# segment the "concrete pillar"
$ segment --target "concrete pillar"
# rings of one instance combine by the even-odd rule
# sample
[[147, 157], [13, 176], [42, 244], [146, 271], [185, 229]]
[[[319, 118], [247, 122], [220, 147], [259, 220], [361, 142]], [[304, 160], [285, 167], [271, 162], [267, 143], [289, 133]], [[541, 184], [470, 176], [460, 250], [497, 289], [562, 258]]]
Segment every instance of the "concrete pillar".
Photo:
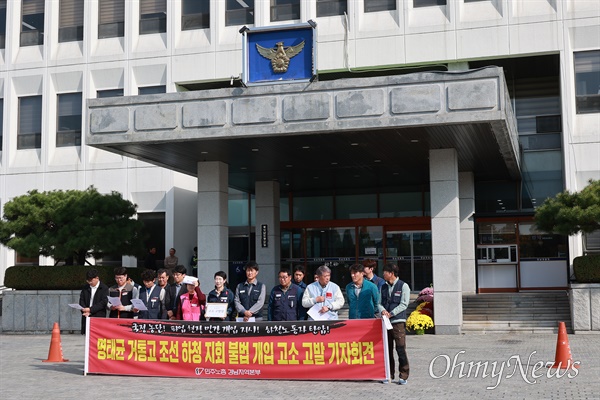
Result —
[[198, 274], [203, 292], [208, 293], [214, 286], [214, 273], [218, 271], [228, 271], [228, 165], [221, 162], [199, 162], [197, 166], [198, 188], [198, 200], [197, 204], [198, 216], [197, 220], [198, 254]]
[[[269, 292], [277, 283], [277, 276], [280, 266], [280, 208], [279, 204], [280, 198], [280, 186], [278, 182], [274, 181], [259, 181], [255, 183], [256, 233], [256, 261], [260, 267], [259, 280], [267, 285]], [[262, 228], [266, 227], [266, 231]]]
[[459, 172], [459, 197], [460, 219], [460, 240], [461, 262], [462, 284], [462, 293], [476, 293], [476, 279], [475, 240], [475, 226], [473, 216], [475, 209], [475, 201], [474, 176], [472, 172]]
[[459, 207], [458, 164], [456, 149], [441, 149], [429, 151], [431, 209], [433, 273], [434, 297], [434, 313], [436, 334], [460, 334], [462, 322], [462, 305], [460, 235]]

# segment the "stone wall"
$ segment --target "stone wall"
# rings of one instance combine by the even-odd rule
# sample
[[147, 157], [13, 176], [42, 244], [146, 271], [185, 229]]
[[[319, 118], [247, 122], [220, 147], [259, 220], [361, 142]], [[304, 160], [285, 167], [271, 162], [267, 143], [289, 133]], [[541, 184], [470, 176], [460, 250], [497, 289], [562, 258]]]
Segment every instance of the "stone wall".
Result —
[[67, 305], [71, 303], [78, 303], [80, 290], [55, 290], [39, 291], [33, 290], [13, 291], [7, 290], [3, 292], [2, 311], [2, 332], [7, 333], [46, 333], [51, 332], [55, 322], [59, 323], [61, 331], [68, 331], [79, 332], [81, 327], [81, 313]]
[[600, 284], [582, 284], [572, 283], [569, 292], [573, 329], [574, 333], [600, 333]]

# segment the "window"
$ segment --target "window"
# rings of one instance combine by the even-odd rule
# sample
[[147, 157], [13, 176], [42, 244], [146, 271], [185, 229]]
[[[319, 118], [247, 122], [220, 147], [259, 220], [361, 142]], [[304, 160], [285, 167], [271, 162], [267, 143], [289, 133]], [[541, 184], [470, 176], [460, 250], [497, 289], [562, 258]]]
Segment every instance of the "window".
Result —
[[59, 94], [58, 97], [58, 113], [57, 122], [56, 147], [77, 146], [81, 145], [82, 108], [82, 92], [77, 93]]
[[7, 4], [6, 0], [0, 0], [0, 49], [4, 49], [5, 47], [6, 22], [6, 4]]
[[140, 0], [140, 24], [139, 33], [143, 34], [162, 33], [166, 32], [166, 0]]
[[37, 149], [41, 148], [42, 105], [42, 95], [35, 96], [21, 97], [19, 99], [19, 111], [17, 137], [17, 149]]
[[2, 151], [3, 133], [3, 100], [4, 99], [0, 98], [0, 151]]
[[99, 0], [99, 14], [98, 39], [106, 38], [119, 37], [124, 37], [124, 0]]
[[210, 5], [209, 1], [187, 0], [182, 0], [182, 21], [181, 25], [183, 30], [206, 29], [210, 27]]
[[106, 90], [98, 90], [97, 93], [97, 98], [102, 98], [119, 97], [124, 95], [124, 93], [123, 89], [108, 89]]
[[347, 0], [317, 0], [317, 17], [325, 17], [330, 16], [343, 15], [347, 10]]
[[59, 42], [82, 41], [83, 39], [83, 26], [84, 2], [79, 0], [60, 0], [59, 9]]
[[27, 46], [42, 45], [44, 42], [43, 38], [44, 30], [44, 0], [22, 0], [22, 18], [21, 25], [20, 46]]
[[284, 21], [289, 20], [300, 19], [300, 0], [271, 0], [271, 22], [280, 21]]
[[226, 0], [226, 10], [225, 12], [226, 26], [231, 26], [249, 24], [254, 24], [254, 0]]
[[396, 10], [396, 0], [364, 0], [364, 13], [392, 10]]
[[39, 265], [39, 256], [31, 257], [26, 257], [21, 255], [17, 252], [15, 250], [15, 265], [19, 265], [20, 266], [24, 265], [37, 266]]
[[158, 86], [154, 86], [142, 87], [138, 88], [138, 94], [140, 95], [144, 95], [159, 94], [166, 93], [166, 86], [164, 85], [156, 85]]
[[446, 0], [413, 0], [413, 8], [427, 7], [434, 6], [445, 6], [447, 2]]
[[576, 109], [577, 114], [590, 113], [595, 113], [600, 112], [600, 51], [593, 51], [574, 53], [575, 71], [576, 97]]

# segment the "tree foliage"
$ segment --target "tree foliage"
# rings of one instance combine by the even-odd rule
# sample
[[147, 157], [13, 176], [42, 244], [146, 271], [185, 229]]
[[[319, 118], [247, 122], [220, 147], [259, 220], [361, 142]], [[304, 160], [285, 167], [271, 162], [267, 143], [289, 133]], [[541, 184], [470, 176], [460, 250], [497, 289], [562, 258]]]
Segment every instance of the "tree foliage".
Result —
[[549, 198], [536, 210], [535, 219], [536, 226], [541, 230], [547, 232], [551, 232], [566, 235], [572, 235], [580, 232], [585, 233], [590, 233], [600, 229], [600, 181], [596, 181], [590, 180], [588, 185], [581, 192], [575, 193], [570, 193], [567, 191], [557, 194], [554, 198]]
[[56, 260], [68, 260], [75, 259], [79, 265], [83, 265], [87, 254], [100, 259], [104, 254], [117, 255], [143, 255], [143, 223], [133, 218], [136, 213], [136, 205], [122, 198], [121, 194], [114, 191], [109, 194], [101, 194], [95, 188], [91, 187], [84, 191], [77, 190], [41, 192], [33, 190], [24, 195], [15, 198], [5, 204], [3, 217], [0, 221], [0, 242], [27, 257], [34, 257], [40, 255], [52, 257]]

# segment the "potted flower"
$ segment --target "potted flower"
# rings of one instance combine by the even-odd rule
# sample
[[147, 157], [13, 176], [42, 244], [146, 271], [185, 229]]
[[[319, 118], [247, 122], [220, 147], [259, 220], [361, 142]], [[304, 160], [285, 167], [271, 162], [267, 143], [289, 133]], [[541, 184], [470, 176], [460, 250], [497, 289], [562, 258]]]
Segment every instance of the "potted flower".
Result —
[[426, 329], [430, 329], [434, 327], [433, 318], [433, 296], [434, 292], [432, 287], [427, 287], [420, 291], [418, 296], [415, 302], [418, 304], [415, 310], [409, 316], [406, 322], [406, 326], [409, 331], [413, 331], [418, 335], [424, 334]]
[[420, 311], [414, 310], [406, 320], [406, 326], [408, 330], [413, 331], [418, 335], [423, 335], [426, 329], [433, 328], [434, 324], [432, 318], [424, 313]]

